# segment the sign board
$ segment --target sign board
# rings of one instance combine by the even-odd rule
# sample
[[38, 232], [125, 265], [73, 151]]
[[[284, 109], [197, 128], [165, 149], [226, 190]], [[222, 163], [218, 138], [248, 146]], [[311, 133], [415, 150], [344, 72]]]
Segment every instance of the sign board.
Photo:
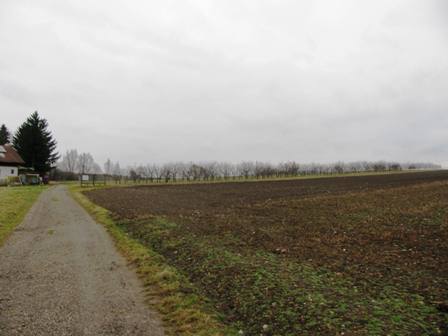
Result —
[[82, 181], [89, 181], [89, 175], [82, 175]]

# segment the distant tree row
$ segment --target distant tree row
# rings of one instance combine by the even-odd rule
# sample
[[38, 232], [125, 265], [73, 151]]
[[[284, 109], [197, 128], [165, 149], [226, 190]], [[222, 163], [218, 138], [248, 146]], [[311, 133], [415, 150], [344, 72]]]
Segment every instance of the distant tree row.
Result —
[[66, 151], [61, 160], [57, 164], [56, 168], [52, 172], [52, 178], [56, 180], [79, 180], [79, 175], [90, 174], [103, 174], [115, 179], [121, 179], [127, 176], [129, 172], [129, 169], [121, 169], [119, 162], [112, 162], [109, 158], [104, 165], [104, 169], [98, 164], [90, 153], [79, 153], [76, 149], [72, 149]]
[[78, 174], [104, 174], [117, 181], [127, 180], [140, 181], [161, 181], [165, 182], [174, 181], [211, 181], [215, 180], [280, 178], [311, 175], [326, 175], [351, 173], [396, 171], [414, 169], [437, 169], [442, 167], [431, 163], [402, 163], [382, 161], [371, 162], [365, 161], [352, 162], [348, 163], [342, 162], [327, 164], [312, 163], [308, 164], [302, 164], [292, 161], [275, 164], [263, 162], [255, 162], [247, 161], [236, 164], [221, 162], [210, 162], [194, 163], [177, 162], [162, 164], [150, 164], [121, 168], [119, 162], [113, 162], [109, 159], [104, 163], [103, 171], [89, 153], [78, 154], [77, 150], [68, 150], [58, 165], [59, 170], [71, 174], [72, 178], [76, 179]]
[[90, 153], [78, 153], [77, 149], [73, 149], [67, 151], [62, 157], [61, 161], [57, 163], [56, 171], [55, 169], [52, 173], [52, 177], [55, 179], [70, 180], [77, 180], [80, 173], [81, 174], [98, 174], [102, 173], [102, 169], [95, 161], [93, 157]]
[[153, 164], [131, 167], [121, 173], [133, 180], [162, 180], [167, 181], [180, 180], [193, 181], [198, 180], [233, 179], [237, 178], [248, 179], [280, 178], [310, 175], [325, 175], [351, 173], [396, 171], [414, 169], [438, 169], [442, 167], [431, 163], [408, 163], [404, 164], [383, 161], [373, 162], [361, 161], [348, 163], [340, 162], [329, 164], [302, 164], [292, 161], [275, 164], [263, 162], [256, 162], [246, 161], [236, 164], [223, 162], [187, 163], [179, 162], [160, 165]]

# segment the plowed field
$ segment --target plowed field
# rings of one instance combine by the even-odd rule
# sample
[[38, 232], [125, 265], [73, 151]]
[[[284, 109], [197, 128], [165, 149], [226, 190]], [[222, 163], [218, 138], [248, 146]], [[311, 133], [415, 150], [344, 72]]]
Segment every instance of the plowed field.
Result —
[[224, 320], [242, 330], [245, 335], [386, 335], [431, 335], [447, 333], [448, 289], [448, 171], [282, 181], [132, 187], [95, 190], [87, 193], [90, 199], [111, 211], [124, 230], [137, 239], [166, 257], [167, 261], [182, 271], [222, 316]]

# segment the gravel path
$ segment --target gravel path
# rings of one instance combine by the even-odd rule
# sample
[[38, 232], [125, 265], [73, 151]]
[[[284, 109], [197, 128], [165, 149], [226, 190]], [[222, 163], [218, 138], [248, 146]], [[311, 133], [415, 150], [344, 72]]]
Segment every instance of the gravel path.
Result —
[[164, 334], [158, 316], [147, 308], [144, 302], [143, 289], [135, 274], [127, 268], [125, 259], [119, 255], [104, 228], [96, 223], [71, 197], [65, 187], [58, 186], [49, 189], [42, 194], [23, 222], [0, 249], [0, 335], [31, 335], [35, 336], [42, 335], [149, 335], [158, 336]]

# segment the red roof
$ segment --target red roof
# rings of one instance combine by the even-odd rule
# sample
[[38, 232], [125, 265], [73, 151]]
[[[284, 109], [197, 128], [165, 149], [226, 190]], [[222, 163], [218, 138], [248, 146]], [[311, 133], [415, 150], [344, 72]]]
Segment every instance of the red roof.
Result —
[[0, 164], [4, 163], [9, 164], [13, 164], [22, 165], [26, 163], [23, 160], [11, 144], [6, 144], [2, 146], [0, 146]]

